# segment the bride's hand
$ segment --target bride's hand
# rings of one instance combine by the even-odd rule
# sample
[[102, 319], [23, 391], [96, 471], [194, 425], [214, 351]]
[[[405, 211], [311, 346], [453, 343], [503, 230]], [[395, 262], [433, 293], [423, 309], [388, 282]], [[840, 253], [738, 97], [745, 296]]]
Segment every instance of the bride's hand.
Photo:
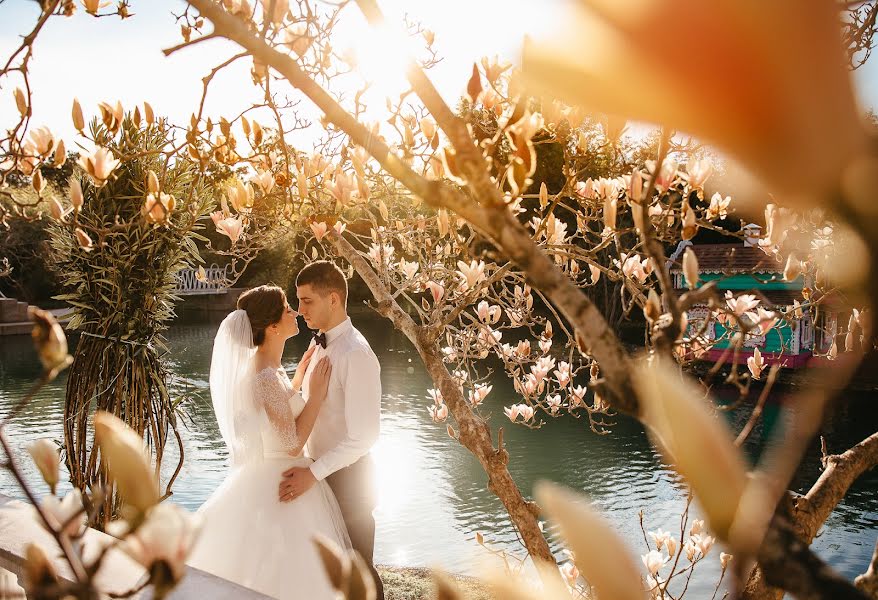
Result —
[[297, 366], [292, 382], [294, 388], [297, 392], [301, 387], [304, 380], [304, 377], [313, 355], [317, 348], [317, 345], [314, 345], [305, 352], [301, 360]]
[[315, 401], [322, 402], [326, 398], [332, 367], [328, 357], [323, 357], [317, 364], [311, 374], [309, 390], [309, 401]]

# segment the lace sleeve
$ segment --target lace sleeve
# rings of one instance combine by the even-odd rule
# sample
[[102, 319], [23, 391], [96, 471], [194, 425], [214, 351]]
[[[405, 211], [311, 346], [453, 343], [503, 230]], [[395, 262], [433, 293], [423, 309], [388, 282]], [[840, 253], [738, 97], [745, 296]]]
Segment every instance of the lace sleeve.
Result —
[[270, 425], [279, 438], [285, 448], [290, 451], [298, 450], [299, 442], [297, 434], [295, 418], [289, 401], [294, 392], [286, 387], [275, 371], [266, 370], [256, 375], [255, 381], [255, 397], [257, 405], [263, 408], [268, 418]]

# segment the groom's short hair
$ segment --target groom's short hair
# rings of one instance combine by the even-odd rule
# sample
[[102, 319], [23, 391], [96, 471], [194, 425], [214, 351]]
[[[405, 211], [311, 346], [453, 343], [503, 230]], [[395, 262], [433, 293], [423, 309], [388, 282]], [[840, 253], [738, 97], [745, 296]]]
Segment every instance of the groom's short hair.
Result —
[[298, 274], [296, 280], [296, 286], [311, 285], [318, 294], [324, 296], [331, 292], [335, 292], [339, 294], [342, 304], [346, 305], [348, 290], [347, 281], [342, 271], [334, 263], [327, 261], [316, 261], [306, 265]]

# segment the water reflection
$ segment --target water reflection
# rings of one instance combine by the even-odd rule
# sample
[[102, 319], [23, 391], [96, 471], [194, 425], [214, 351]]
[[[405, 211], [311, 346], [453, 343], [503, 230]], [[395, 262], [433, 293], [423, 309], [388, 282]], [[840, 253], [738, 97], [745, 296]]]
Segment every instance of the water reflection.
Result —
[[[376, 518], [379, 525], [375, 560], [389, 564], [440, 566], [448, 570], [472, 573], [487, 554], [473, 542], [476, 531], [482, 532], [493, 546], [521, 554], [517, 538], [499, 501], [487, 489], [487, 479], [477, 460], [428, 417], [426, 389], [433, 386], [407, 341], [382, 320], [367, 314], [354, 317], [355, 325], [366, 335], [381, 360], [383, 389], [382, 436], [374, 450], [381, 492]], [[611, 435], [597, 436], [588, 431], [587, 421], [568, 418], [553, 420], [537, 431], [509, 425], [501, 406], [514, 400], [510, 383], [498, 380], [484, 406], [493, 427], [504, 426], [511, 473], [527, 496], [538, 479], [549, 479], [584, 491], [607, 515], [614, 527], [628, 540], [633, 553], [644, 551], [638, 513], [644, 510], [647, 529], [679, 530], [679, 516], [685, 504], [684, 492], [672, 473], [662, 467], [638, 422], [620, 417]], [[172, 394], [187, 397], [182, 433], [186, 461], [174, 486], [174, 500], [194, 511], [225, 477], [227, 454], [216, 427], [207, 389], [212, 338], [219, 323], [179, 324], [170, 329], [167, 363], [174, 375]], [[878, 473], [872, 472], [857, 482], [828, 522], [813, 548], [849, 578], [867, 567], [878, 529]], [[41, 437], [60, 439], [65, 376], [44, 389], [9, 430], [14, 447], [22, 452], [28, 441]], [[27, 336], [0, 338], [0, 411], [8, 410], [40, 372]], [[842, 450], [876, 430], [875, 410], [858, 405], [845, 409], [856, 414], [839, 414], [827, 433], [832, 452]], [[711, 594], [719, 571], [718, 550], [699, 569], [690, 587], [694, 598]], [[812, 448], [794, 486], [803, 491], [819, 474], [819, 448]], [[284, 363], [291, 372], [309, 340], [303, 334], [290, 342]], [[0, 473], [0, 492], [20, 496], [8, 473]], [[178, 449], [170, 443], [163, 475], [167, 478], [175, 465]], [[754, 458], [760, 454], [761, 423], [746, 450]], [[39, 477], [28, 460], [21, 463], [32, 482]], [[768, 406], [766, 422], [772, 423], [778, 409]], [[747, 417], [742, 411], [728, 415], [736, 423]]]

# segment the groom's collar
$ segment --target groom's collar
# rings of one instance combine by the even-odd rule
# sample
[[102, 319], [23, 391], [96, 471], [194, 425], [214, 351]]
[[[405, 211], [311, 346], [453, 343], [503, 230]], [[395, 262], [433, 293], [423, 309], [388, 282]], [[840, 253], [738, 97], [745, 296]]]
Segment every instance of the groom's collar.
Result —
[[333, 342], [336, 339], [340, 337], [348, 331], [353, 328], [350, 317], [347, 317], [346, 319], [334, 327], [325, 332], [327, 346]]

